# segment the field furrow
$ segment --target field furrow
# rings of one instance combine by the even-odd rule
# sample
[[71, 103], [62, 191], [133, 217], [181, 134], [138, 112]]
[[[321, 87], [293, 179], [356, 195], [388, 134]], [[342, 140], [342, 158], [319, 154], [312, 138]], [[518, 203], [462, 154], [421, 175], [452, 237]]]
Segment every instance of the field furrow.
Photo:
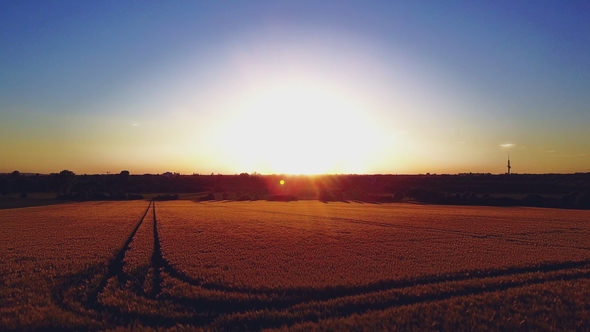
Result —
[[124, 259], [127, 252], [129, 251], [130, 245], [143, 222], [147, 214], [152, 203], [150, 203], [127, 239], [122, 247], [114, 258], [109, 263], [107, 273], [102, 279], [98, 287], [93, 291], [92, 291], [88, 297], [88, 303], [90, 307], [95, 307], [96, 310], [99, 305], [98, 298], [100, 293], [102, 293], [107, 287], [107, 283], [116, 281], [119, 284], [124, 285], [127, 280], [127, 276], [124, 272]]
[[321, 320], [362, 315], [368, 312], [380, 311], [415, 305], [427, 305], [431, 303], [516, 290], [524, 293], [533, 286], [548, 284], [555, 282], [574, 281], [590, 282], [590, 270], [586, 268], [573, 271], [560, 271], [556, 273], [542, 273], [526, 275], [512, 275], [498, 278], [466, 280], [459, 282], [445, 282], [437, 284], [399, 288], [351, 296], [346, 296], [325, 300], [312, 300], [289, 306], [270, 306], [255, 310], [238, 312], [222, 315], [212, 324], [215, 328], [223, 330], [232, 330], [239, 329], [244, 326], [257, 326], [257, 328], [274, 328], [307, 322], [316, 322]]
[[126, 252], [123, 261], [122, 271], [127, 280], [127, 287], [132, 289], [137, 293], [145, 293], [151, 291], [150, 282], [147, 277], [152, 263], [152, 257], [154, 253], [154, 229], [153, 222], [147, 222], [152, 220], [143, 220], [147, 217], [144, 216], [140, 225], [135, 234], [132, 234], [132, 239]]
[[[461, 316], [472, 310], [475, 316], [471, 326], [480, 330], [489, 322], [509, 328], [515, 327], [510, 317], [519, 317], [519, 326], [538, 328], [559, 326], [560, 319], [573, 319], [582, 329], [590, 311], [585, 302], [590, 281], [590, 215], [576, 211], [544, 211], [515, 208], [480, 210], [467, 207], [416, 206], [408, 204], [372, 205], [307, 202], [285, 203], [253, 202], [228, 203], [152, 202], [147, 205], [122, 204], [105, 217], [100, 215], [101, 205], [85, 206], [85, 213], [95, 213], [98, 224], [112, 218], [125, 218], [124, 226], [117, 224], [118, 244], [94, 263], [80, 265], [73, 273], [56, 276], [49, 301], [58, 311], [41, 315], [64, 318], [58, 325], [67, 330], [133, 328], [163, 329], [183, 327], [211, 330], [249, 330], [272, 329], [294, 330], [351, 329], [361, 326], [379, 330], [382, 322], [394, 322], [400, 326], [453, 329], [457, 322], [445, 312]], [[16, 321], [19, 308], [5, 286], [31, 287], [27, 280], [14, 278], [20, 273], [34, 271], [39, 261], [57, 262], [38, 254], [22, 254], [22, 245], [2, 249], [11, 260], [0, 270], [1, 296], [9, 306], [2, 308], [2, 330], [18, 330], [25, 325]], [[81, 233], [77, 236], [83, 241], [105, 237], [104, 227], [97, 234]], [[545, 317], [542, 323], [521, 317], [517, 310]], [[581, 314], [568, 314], [565, 310], [578, 310]], [[62, 258], [67, 265], [70, 258]]]

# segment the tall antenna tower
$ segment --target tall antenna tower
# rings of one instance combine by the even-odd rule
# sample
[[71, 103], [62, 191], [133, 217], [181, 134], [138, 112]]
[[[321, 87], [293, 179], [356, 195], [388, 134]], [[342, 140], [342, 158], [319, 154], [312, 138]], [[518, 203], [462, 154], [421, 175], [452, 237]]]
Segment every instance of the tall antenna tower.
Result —
[[510, 174], [511, 170], [511, 166], [509, 157], [509, 153], [508, 155], [507, 170], [507, 174]]

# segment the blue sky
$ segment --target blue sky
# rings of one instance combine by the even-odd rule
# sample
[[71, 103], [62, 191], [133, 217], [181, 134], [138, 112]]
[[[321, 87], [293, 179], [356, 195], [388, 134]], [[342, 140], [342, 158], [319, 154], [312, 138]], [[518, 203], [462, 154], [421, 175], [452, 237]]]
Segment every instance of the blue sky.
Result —
[[176, 171], [184, 173], [234, 173], [255, 171], [265, 173], [414, 173], [503, 172], [508, 152], [513, 160], [513, 171], [537, 173], [590, 171], [590, 18], [590, 4], [581, 1], [491, 2], [316, 2], [296, 1], [210, 2], [178, 1], [173, 3], [100, 1], [3, 1], [0, 10], [0, 172], [56, 172], [67, 168], [79, 173], [100, 173], [128, 169], [133, 173]]

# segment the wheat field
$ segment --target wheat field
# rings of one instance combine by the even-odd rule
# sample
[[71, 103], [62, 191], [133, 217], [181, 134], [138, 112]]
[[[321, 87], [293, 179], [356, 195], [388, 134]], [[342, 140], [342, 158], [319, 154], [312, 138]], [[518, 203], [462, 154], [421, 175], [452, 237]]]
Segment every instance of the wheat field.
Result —
[[469, 207], [403, 204], [324, 203], [316, 201], [278, 202], [197, 202], [184, 200], [165, 202], [95, 202], [0, 210], [0, 330], [60, 329], [65, 330], [263, 330], [434, 330], [561, 329], [586, 330], [590, 328], [589, 288], [590, 284], [590, 211], [526, 208]]

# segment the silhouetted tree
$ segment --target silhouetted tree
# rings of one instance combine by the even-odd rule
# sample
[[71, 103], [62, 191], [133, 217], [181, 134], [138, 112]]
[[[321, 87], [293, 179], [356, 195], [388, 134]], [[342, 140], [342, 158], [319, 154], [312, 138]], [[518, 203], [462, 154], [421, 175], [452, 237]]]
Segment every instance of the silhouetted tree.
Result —
[[126, 190], [123, 188], [126, 188], [129, 181], [129, 172], [130, 171], [124, 170], [120, 172], [118, 178], [119, 185], [120, 185], [122, 190]]
[[67, 170], [63, 170], [58, 174], [59, 188], [59, 193], [68, 193], [73, 189], [76, 180], [74, 172]]

